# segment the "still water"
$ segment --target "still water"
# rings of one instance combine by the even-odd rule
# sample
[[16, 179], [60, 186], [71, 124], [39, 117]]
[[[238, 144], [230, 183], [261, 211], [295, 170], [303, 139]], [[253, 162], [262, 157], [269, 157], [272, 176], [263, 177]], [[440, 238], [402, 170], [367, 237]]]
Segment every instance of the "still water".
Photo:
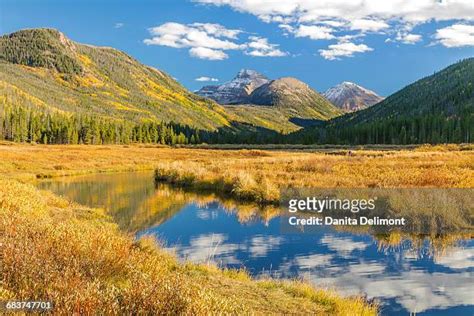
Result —
[[397, 315], [415, 312], [419, 315], [474, 315], [474, 241], [467, 236], [449, 236], [434, 242], [427, 240], [409, 240], [400, 236], [380, 237], [326, 229], [310, 234], [281, 234], [277, 208], [260, 209], [254, 205], [225, 200], [214, 195], [186, 191], [163, 185], [155, 186], [151, 172], [139, 173], [103, 174], [50, 180], [38, 183], [40, 188], [52, 191], [84, 205], [105, 208], [123, 230], [134, 233], [138, 237], [146, 235], [153, 235], [162, 242], [181, 259], [196, 262], [214, 262], [222, 266], [237, 268], [245, 267], [253, 276], [268, 275], [288, 278], [301, 277], [321, 287], [335, 288], [344, 295], [363, 295], [380, 303], [382, 315]]

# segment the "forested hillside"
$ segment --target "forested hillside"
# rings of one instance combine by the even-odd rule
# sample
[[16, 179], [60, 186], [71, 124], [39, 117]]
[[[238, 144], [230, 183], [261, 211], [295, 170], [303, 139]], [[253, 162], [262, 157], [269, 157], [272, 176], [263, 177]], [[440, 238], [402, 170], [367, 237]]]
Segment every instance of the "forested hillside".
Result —
[[307, 143], [339, 143], [362, 144], [372, 143], [381, 144], [438, 143], [454, 142], [452, 143], [473, 142], [474, 136], [474, 58], [468, 58], [448, 67], [439, 72], [415, 82], [388, 97], [383, 101], [367, 109], [342, 116], [329, 121], [321, 128], [309, 128], [295, 133], [289, 136], [289, 142], [301, 141]]
[[0, 104], [1, 108], [20, 106], [44, 113], [71, 113], [77, 115], [94, 115], [103, 118], [110, 118], [134, 122], [155, 121], [174, 122], [208, 130], [230, 125], [231, 118], [220, 105], [191, 93], [164, 72], [143, 65], [129, 56], [115, 49], [78, 44], [68, 39], [60, 32], [50, 29], [33, 29], [20, 31], [0, 37]]
[[473, 109], [474, 105], [474, 58], [469, 58], [452, 65], [432, 75], [419, 80], [391, 95], [381, 102], [366, 110], [353, 113], [334, 120], [335, 123], [345, 123], [353, 125], [364, 122], [372, 122], [378, 119], [398, 118], [402, 116], [439, 115], [447, 117], [454, 117], [458, 116], [467, 108]]
[[[74, 42], [55, 29], [32, 29], [20, 31], [0, 37], [0, 130], [0, 138], [11, 140], [52, 143], [108, 143], [140, 141], [151, 139], [161, 139], [150, 126], [168, 126], [176, 137], [164, 137], [167, 143], [183, 142], [183, 137], [178, 137], [183, 130], [188, 131], [184, 136], [186, 142], [193, 142], [200, 138], [194, 135], [214, 135], [216, 131], [222, 131], [227, 137], [236, 138], [235, 133], [247, 135], [256, 129], [288, 132], [301, 128], [289, 120], [295, 113], [283, 113], [278, 109], [268, 109], [247, 107], [242, 111], [225, 108], [211, 100], [191, 93], [164, 72], [144, 65], [124, 53], [112, 48], [91, 46]], [[102, 137], [91, 137], [93, 133]]]

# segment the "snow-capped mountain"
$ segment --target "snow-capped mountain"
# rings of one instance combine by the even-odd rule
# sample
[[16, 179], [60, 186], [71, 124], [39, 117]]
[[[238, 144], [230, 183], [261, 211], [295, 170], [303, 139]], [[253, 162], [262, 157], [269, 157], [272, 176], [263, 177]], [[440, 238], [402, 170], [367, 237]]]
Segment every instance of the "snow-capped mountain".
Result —
[[331, 102], [338, 107], [345, 111], [351, 112], [360, 110], [366, 108], [375, 104], [385, 99], [374, 92], [351, 82], [343, 82], [329, 89], [325, 92], [322, 95]]
[[241, 69], [234, 79], [221, 85], [213, 85], [205, 86], [195, 93], [197, 94], [214, 100], [220, 104], [241, 104], [248, 103], [250, 94], [257, 88], [270, 81], [263, 75], [253, 70], [245, 69]]

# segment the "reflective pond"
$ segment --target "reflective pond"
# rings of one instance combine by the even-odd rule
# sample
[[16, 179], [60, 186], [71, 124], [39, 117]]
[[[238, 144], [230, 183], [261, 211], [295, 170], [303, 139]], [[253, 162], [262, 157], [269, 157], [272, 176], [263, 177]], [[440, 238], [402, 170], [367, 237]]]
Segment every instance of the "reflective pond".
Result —
[[444, 236], [435, 239], [409, 238], [396, 234], [383, 237], [324, 228], [313, 234], [281, 234], [280, 228], [279, 210], [273, 207], [261, 208], [251, 204], [243, 204], [208, 193], [191, 192], [164, 185], [154, 185], [152, 172], [135, 172], [137, 173], [103, 174], [54, 179], [40, 182], [38, 186], [88, 206], [105, 208], [123, 230], [134, 233], [138, 237], [146, 235], [153, 235], [162, 242], [181, 259], [196, 262], [213, 262], [221, 266], [246, 269], [254, 276], [268, 275], [288, 278], [301, 277], [321, 287], [334, 288], [344, 295], [363, 295], [380, 303], [382, 315], [397, 315], [415, 312], [419, 315], [474, 315], [474, 242], [469, 234]]

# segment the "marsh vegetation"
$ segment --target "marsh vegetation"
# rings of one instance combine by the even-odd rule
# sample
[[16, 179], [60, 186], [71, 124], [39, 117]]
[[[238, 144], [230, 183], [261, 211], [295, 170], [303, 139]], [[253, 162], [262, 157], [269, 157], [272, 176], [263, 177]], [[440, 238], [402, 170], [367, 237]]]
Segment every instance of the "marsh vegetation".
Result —
[[[3, 143], [0, 147], [0, 223], [2, 251], [0, 294], [2, 298], [50, 298], [55, 301], [59, 312], [95, 313], [108, 305], [112, 311], [127, 313], [146, 310], [158, 313], [164, 312], [204, 314], [217, 311], [224, 312], [288, 313], [297, 310], [303, 313], [346, 314], [350, 311], [359, 314], [376, 314], [376, 307], [359, 297], [342, 297], [331, 290], [314, 288], [306, 282], [296, 281], [254, 280], [245, 272], [192, 263], [181, 263], [149, 239], [137, 241], [128, 233], [121, 231], [110, 215], [103, 210], [84, 206], [35, 188], [29, 184], [40, 178], [123, 171], [156, 170], [161, 180], [193, 189], [205, 188], [209, 191], [222, 192], [231, 197], [269, 205], [257, 211], [249, 206], [246, 211], [237, 212], [242, 222], [259, 216], [268, 222], [278, 215], [271, 204], [279, 198], [280, 189], [284, 186], [345, 187], [450, 187], [473, 188], [473, 152], [459, 147], [434, 148], [428, 147], [414, 150], [390, 151], [361, 150], [357, 151], [337, 150], [323, 153], [252, 150], [207, 150], [136, 145], [124, 146], [50, 146]], [[164, 221], [174, 210], [170, 204], [164, 217], [158, 208], [154, 217], [146, 212], [135, 224], [135, 229]], [[380, 236], [381, 248], [395, 246], [396, 236]], [[148, 201], [153, 206], [166, 199], [166, 195]], [[229, 212], [233, 209], [228, 200]]]

